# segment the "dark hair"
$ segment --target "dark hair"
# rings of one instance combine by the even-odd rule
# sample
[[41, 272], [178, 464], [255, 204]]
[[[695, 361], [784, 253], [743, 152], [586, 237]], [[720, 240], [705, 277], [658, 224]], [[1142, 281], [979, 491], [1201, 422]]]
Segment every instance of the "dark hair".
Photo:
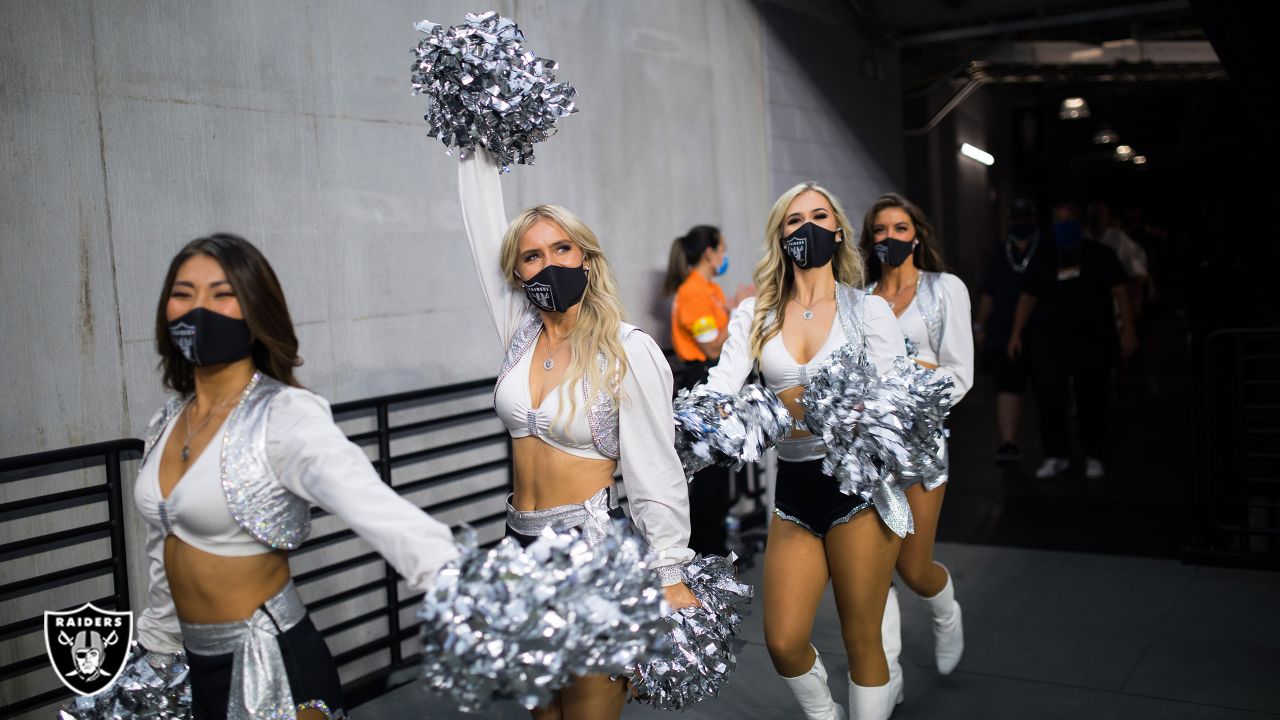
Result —
[[663, 286], [664, 296], [673, 296], [688, 276], [693, 266], [699, 262], [707, 249], [718, 248], [722, 241], [719, 229], [709, 225], [699, 225], [689, 230], [687, 234], [673, 240], [670, 251], [668, 269]]
[[920, 208], [899, 194], [887, 193], [878, 198], [865, 215], [862, 231], [862, 247], [866, 268], [866, 281], [870, 283], [878, 280], [882, 274], [882, 269], [879, 259], [872, 250], [874, 243], [874, 226], [876, 216], [885, 209], [898, 208], [906, 213], [915, 227], [917, 244], [913, 252], [914, 263], [920, 270], [932, 272], [943, 272], [946, 267], [936, 247], [933, 228]]
[[298, 343], [281, 286], [271, 266], [259, 250], [242, 236], [226, 233], [217, 233], [188, 242], [171, 261], [163, 286], [156, 312], [156, 344], [164, 385], [184, 395], [194, 391], [194, 367], [171, 342], [168, 327], [167, 304], [180, 267], [195, 255], [206, 255], [219, 263], [234, 291], [253, 340], [251, 355], [256, 369], [288, 385], [299, 386], [292, 371], [303, 363], [298, 354]]

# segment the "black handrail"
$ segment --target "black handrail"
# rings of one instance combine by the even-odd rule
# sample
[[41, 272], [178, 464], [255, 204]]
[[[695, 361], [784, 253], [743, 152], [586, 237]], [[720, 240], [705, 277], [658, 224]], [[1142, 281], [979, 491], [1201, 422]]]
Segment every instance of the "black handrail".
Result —
[[[142, 440], [125, 439], [0, 459], [0, 483], [15, 483], [69, 471], [103, 467], [103, 483], [0, 504], [0, 521], [50, 514], [71, 507], [101, 503], [107, 506], [108, 521], [50, 533], [12, 540], [0, 545], [0, 560], [6, 560], [109, 537], [111, 557], [0, 584], [0, 603], [52, 588], [63, 587], [82, 580], [110, 574], [112, 581], [112, 593], [104, 597], [86, 597], [58, 610], [70, 610], [88, 601], [103, 609], [130, 610], [121, 479], [121, 463], [142, 453]], [[19, 698], [0, 707], [0, 716], [11, 716], [71, 696], [64, 688]], [[43, 631], [43, 614], [18, 618], [5, 611], [5, 623], [0, 629], [0, 642]], [[0, 682], [48, 667], [46, 657], [40, 655], [23, 658], [0, 666]]]
[[[373, 463], [383, 481], [403, 494], [443, 481], [493, 469], [501, 461], [508, 469], [508, 481], [505, 487], [472, 493], [465, 497], [436, 504], [423, 509], [435, 515], [488, 496], [505, 495], [510, 484], [510, 442], [505, 433], [479, 433], [464, 440], [435, 444], [426, 448], [397, 454], [392, 449], [393, 440], [486, 421], [497, 417], [487, 402], [479, 410], [473, 407], [436, 415], [427, 420], [393, 423], [393, 411], [402, 406], [425, 405], [490, 395], [496, 378], [478, 380], [336, 404], [332, 407], [335, 418], [342, 420], [363, 414], [372, 414], [376, 428], [351, 434], [352, 440], [362, 444], [376, 444], [377, 456]], [[401, 647], [404, 641], [416, 636], [420, 622], [403, 626], [400, 616], [402, 608], [415, 604], [421, 596], [401, 597], [398, 572], [378, 556], [369, 554], [345, 561], [352, 567], [380, 560], [384, 565], [381, 580], [355, 588], [348, 588], [327, 597], [315, 599], [308, 605], [317, 609], [337, 604], [336, 596], [346, 599], [381, 588], [386, 603], [382, 607], [324, 628], [320, 631], [327, 638], [357, 626], [383, 620], [387, 629], [384, 635], [335, 655], [339, 667], [381, 652], [386, 652], [390, 661], [387, 665], [344, 684], [344, 695], [348, 706], [358, 705], [383, 693], [389, 674], [418, 662], [419, 655], [405, 656]], [[394, 470], [407, 464], [458, 451], [500, 446], [504, 449], [502, 461], [488, 459], [433, 475], [394, 482]], [[294, 578], [302, 585], [330, 574], [329, 568], [321, 568]], [[501, 516], [488, 515], [466, 519], [474, 524], [494, 521]]]
[[[70, 507], [106, 503], [108, 520], [69, 530], [16, 539], [0, 546], [0, 559], [11, 559], [110, 535], [112, 557], [0, 584], [0, 602], [110, 572], [113, 580], [112, 594], [104, 598], [82, 598], [62, 609], [71, 609], [88, 600], [105, 609], [129, 609], [121, 463], [142, 454], [143, 441], [127, 439], [0, 459], [0, 483], [16, 482], [59, 472], [103, 466], [105, 481], [101, 485], [56, 492], [0, 504], [0, 521], [54, 513]], [[372, 462], [382, 480], [401, 494], [505, 466], [511, 484], [510, 442], [505, 433], [483, 432], [457, 442], [440, 443], [396, 455], [392, 441], [495, 419], [490, 404], [438, 414], [428, 420], [394, 423], [396, 409], [474, 398], [491, 393], [495, 379], [490, 378], [336, 404], [331, 407], [339, 422], [370, 414], [376, 426], [348, 436], [359, 444], [376, 445], [377, 457]], [[387, 633], [335, 656], [340, 666], [380, 652], [387, 653], [389, 664], [343, 685], [348, 704], [354, 706], [383, 692], [389, 674], [417, 662], [418, 656], [404, 657], [402, 643], [416, 635], [418, 623], [402, 626], [400, 612], [416, 603], [419, 597], [401, 597], [398, 572], [375, 553], [365, 553], [294, 575], [296, 584], [303, 586], [368, 563], [383, 562], [381, 579], [315, 599], [308, 605], [318, 611], [366, 593], [381, 591], [386, 604], [321, 630], [326, 638], [366, 623], [385, 621]], [[409, 463], [454, 452], [502, 447], [501, 459], [489, 458], [433, 475], [394, 482], [395, 470]], [[70, 698], [64, 687], [15, 698], [0, 707], [0, 716], [10, 716]], [[0, 643], [43, 630], [43, 617], [10, 618], [8, 612], [0, 629]], [[451, 512], [470, 503], [507, 493], [507, 486], [478, 491], [425, 508], [429, 512]], [[45, 657], [36, 655], [0, 666], [0, 682], [48, 667]], [[295, 555], [318, 550], [351, 537], [350, 530], [338, 530], [302, 547]], [[503, 515], [491, 513], [464, 519], [477, 525], [500, 520]]]

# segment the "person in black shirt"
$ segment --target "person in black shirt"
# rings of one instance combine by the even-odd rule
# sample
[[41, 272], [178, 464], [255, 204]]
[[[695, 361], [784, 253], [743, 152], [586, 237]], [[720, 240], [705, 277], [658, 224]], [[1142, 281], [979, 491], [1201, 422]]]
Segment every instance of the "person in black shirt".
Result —
[[[1035, 475], [1042, 480], [1061, 474], [1069, 467], [1069, 389], [1074, 379], [1079, 431], [1085, 457], [1085, 476], [1091, 480], [1103, 477], [1110, 373], [1118, 352], [1125, 358], [1131, 356], [1137, 344], [1126, 287], [1126, 274], [1114, 252], [1099, 243], [1085, 238], [1076, 207], [1064, 203], [1054, 208], [1053, 245], [1046, 244], [1028, 266], [1007, 349], [1010, 359], [1023, 354], [1023, 336], [1033, 309], [1036, 314], [1035, 327], [1027, 334], [1026, 345], [1032, 369], [1032, 380], [1040, 408], [1043, 461]], [[1117, 319], [1124, 331], [1117, 339]]]
[[980, 351], [983, 366], [994, 375], [997, 395], [997, 424], [1001, 442], [996, 452], [996, 462], [1016, 462], [1022, 458], [1018, 437], [1022, 396], [1026, 389], [1029, 369], [1026, 356], [1020, 355], [1011, 358], [1006, 351], [1012, 330], [1015, 312], [1023, 286], [1023, 278], [1032, 259], [1040, 246], [1041, 234], [1037, 226], [1035, 205], [1029, 200], [1020, 198], [1014, 200], [1010, 207], [1007, 239], [994, 248], [989, 258], [981, 287], [974, 329], [975, 342]]

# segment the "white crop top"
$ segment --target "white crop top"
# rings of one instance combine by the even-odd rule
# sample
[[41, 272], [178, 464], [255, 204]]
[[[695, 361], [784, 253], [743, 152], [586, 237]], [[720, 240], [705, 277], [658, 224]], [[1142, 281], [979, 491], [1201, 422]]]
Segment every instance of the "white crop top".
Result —
[[917, 300], [919, 290], [897, 321], [904, 336], [909, 357], [936, 366], [935, 373], [950, 377], [954, 384], [951, 394], [953, 404], [958, 403], [972, 386], [975, 367], [969, 293], [962, 280], [950, 273], [941, 273], [936, 281], [939, 309], [942, 319], [942, 332], [937, 350], [932, 345], [926, 323]]
[[[277, 481], [290, 492], [334, 514], [391, 563], [415, 592], [429, 590], [440, 567], [458, 555], [450, 528], [436, 520], [382, 481], [363, 450], [349, 440], [334, 422], [327, 401], [304, 389], [290, 387], [279, 392], [271, 401], [267, 422], [266, 452]], [[148, 556], [150, 585], [146, 609], [138, 615], [136, 626], [139, 642], [150, 651], [178, 652], [183, 649], [177, 616], [164, 565], [164, 543], [170, 532], [188, 544], [219, 556], [245, 556], [269, 552], [270, 548], [256, 541], [232, 520], [220, 482], [222, 428], [164, 499], [160, 499], [158, 471], [166, 440], [180, 420], [173, 420], [139, 471], [134, 490], [134, 503], [147, 524], [145, 548]]]
[[155, 457], [140, 468], [134, 491], [135, 506], [146, 523], [167, 535], [171, 534], [202, 551], [221, 556], [249, 556], [270, 552], [271, 548], [263, 544], [238, 525], [227, 506], [221, 483], [220, 453], [225, 422], [172, 489], [168, 498], [162, 498], [159, 481], [160, 458], [172, 432], [179, 421], [170, 422], [157, 442]]
[[[576, 456], [591, 459], [608, 459], [596, 448], [586, 412], [568, 413], [570, 398], [566, 394], [580, 389], [579, 382], [571, 386], [562, 385], [547, 391], [540, 406], [533, 408], [529, 385], [534, 342], [497, 386], [494, 401], [497, 412], [512, 438], [535, 437], [560, 450]], [[579, 392], [575, 406], [581, 411], [587, 400]]]
[[[816, 355], [808, 363], [800, 364], [786, 348], [780, 333], [766, 342], [761, 352], [760, 367], [766, 386], [775, 393], [794, 387], [806, 385], [829, 356], [848, 341], [838, 316], [833, 318], [827, 339]], [[731, 314], [728, 330], [729, 334], [716, 366], [711, 369], [706, 384], [711, 389], [725, 393], [737, 393], [754, 367], [750, 351], [750, 333], [757, 299], [748, 297]], [[882, 373], [888, 370], [896, 357], [906, 355], [903, 337], [891, 310], [882, 298], [867, 295], [863, 301], [865, 305], [861, 314], [868, 356], [877, 371]]]
[[[688, 548], [690, 528], [687, 480], [674, 446], [673, 379], [669, 363], [651, 337], [624, 324], [619, 328], [628, 366], [621, 388], [623, 398], [616, 410], [619, 458], [631, 519], [658, 558], [651, 566], [661, 567], [693, 560], [694, 552]], [[500, 248], [507, 226], [498, 166], [486, 151], [478, 149], [459, 162], [458, 181], [466, 234], [488, 310], [505, 351], [532, 307], [523, 293], [510, 286], [500, 267]], [[587, 404], [579, 393], [573, 417], [566, 412], [551, 427], [561, 403], [568, 402], [567, 392], [581, 392], [581, 378], [574, 379], [561, 389], [549, 391], [539, 408], [532, 408], [528, 384], [532, 352], [530, 348], [496, 388], [495, 408], [512, 437], [536, 436], [549, 445], [581, 458], [603, 457], [595, 447], [589, 427]]]

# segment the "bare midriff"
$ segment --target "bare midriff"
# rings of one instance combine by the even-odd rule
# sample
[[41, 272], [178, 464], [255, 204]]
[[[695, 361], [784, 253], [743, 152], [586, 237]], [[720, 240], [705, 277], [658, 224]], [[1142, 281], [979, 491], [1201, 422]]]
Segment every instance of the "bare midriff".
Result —
[[[804, 391], [804, 386], [794, 386], [778, 393], [778, 396], [787, 408], [794, 420], [799, 421], [803, 420], [804, 416], [804, 410], [800, 403], [800, 399]], [[805, 430], [794, 427], [787, 437], [794, 438], [802, 438], [811, 436], [813, 434]]]
[[184, 622], [201, 624], [233, 622], [249, 618], [264, 602], [278, 593], [290, 579], [287, 551], [275, 551], [249, 556], [218, 556], [190, 545], [171, 534], [166, 538], [164, 548], [164, 564], [178, 617]]
[[583, 503], [602, 489], [611, 486], [617, 463], [613, 460], [584, 458], [563, 452], [534, 436], [513, 439], [513, 453], [514, 481], [512, 504], [519, 511], [541, 510], [563, 505]]

